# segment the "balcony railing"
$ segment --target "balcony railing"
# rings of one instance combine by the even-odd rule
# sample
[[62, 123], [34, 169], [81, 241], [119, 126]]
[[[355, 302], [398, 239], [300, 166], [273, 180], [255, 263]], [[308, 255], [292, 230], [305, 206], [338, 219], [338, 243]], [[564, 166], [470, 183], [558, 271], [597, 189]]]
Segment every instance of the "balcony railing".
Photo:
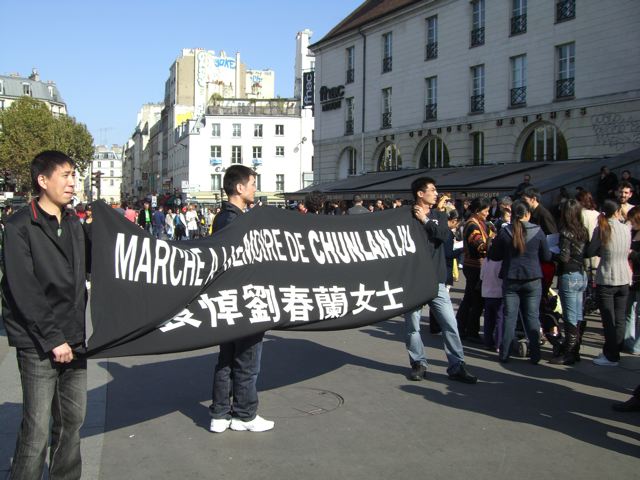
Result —
[[354, 121], [352, 120], [346, 120], [345, 125], [345, 135], [353, 135], [354, 131]]
[[471, 102], [470, 109], [472, 113], [480, 113], [484, 112], [484, 95], [475, 95], [470, 97]]
[[391, 128], [392, 126], [392, 112], [384, 112], [382, 116], [382, 128]]
[[383, 58], [383, 65], [382, 72], [384, 73], [392, 71], [392, 56], [388, 56]]
[[484, 27], [479, 27], [481, 28], [476, 28], [471, 30], [471, 47], [479, 46], [484, 44], [485, 38], [485, 31]]
[[437, 58], [438, 54], [438, 45], [437, 41], [432, 43], [428, 43], [426, 46], [426, 52], [425, 59], [428, 60]]
[[526, 13], [521, 15], [515, 16], [511, 18], [511, 35], [523, 33], [527, 32], [527, 17]]
[[355, 78], [355, 73], [353, 68], [346, 70], [346, 84], [353, 83]]
[[575, 18], [575, 0], [559, 0], [556, 4], [556, 22], [560, 22], [568, 20]]
[[208, 106], [206, 111], [207, 115], [224, 116], [283, 116], [300, 117], [300, 103], [295, 101], [277, 100], [258, 100], [254, 102], [244, 101], [240, 103], [235, 100], [221, 100], [219, 104]]
[[526, 86], [521, 87], [511, 88], [511, 97], [510, 102], [511, 106], [521, 106], [526, 105]]
[[437, 103], [433, 103], [431, 104], [427, 104], [425, 107], [425, 121], [428, 121], [437, 119]]
[[572, 78], [557, 80], [556, 85], [556, 98], [560, 99], [565, 98], [570, 98], [574, 96], [575, 92], [575, 84], [573, 76]]

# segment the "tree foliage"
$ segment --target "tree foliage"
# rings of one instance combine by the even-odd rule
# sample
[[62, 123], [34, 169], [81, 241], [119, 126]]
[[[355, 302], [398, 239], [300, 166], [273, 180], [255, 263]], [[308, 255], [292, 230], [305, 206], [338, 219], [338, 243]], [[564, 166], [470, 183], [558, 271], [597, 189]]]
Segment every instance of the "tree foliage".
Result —
[[29, 166], [35, 155], [44, 150], [52, 149], [61, 151], [73, 158], [79, 171], [83, 171], [91, 160], [94, 152], [93, 143], [93, 138], [84, 124], [78, 122], [72, 117], [64, 115], [55, 118], [45, 103], [30, 97], [24, 96], [12, 103], [6, 110], [0, 111], [0, 175], [10, 179], [18, 188], [28, 186], [30, 182]]

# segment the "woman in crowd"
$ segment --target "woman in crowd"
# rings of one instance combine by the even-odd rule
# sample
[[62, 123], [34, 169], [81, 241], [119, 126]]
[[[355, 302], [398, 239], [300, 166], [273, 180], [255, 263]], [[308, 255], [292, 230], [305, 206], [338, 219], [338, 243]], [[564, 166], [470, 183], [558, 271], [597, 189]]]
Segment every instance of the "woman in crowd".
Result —
[[625, 309], [631, 281], [631, 272], [628, 261], [631, 239], [629, 228], [621, 222], [621, 209], [618, 203], [607, 198], [602, 205], [602, 212], [599, 217], [597, 226], [587, 250], [587, 257], [597, 255], [601, 257], [596, 273], [596, 289], [598, 304], [603, 325], [605, 341], [602, 353], [592, 361], [597, 365], [604, 366], [617, 366], [620, 358], [620, 353], [624, 338], [625, 326]]
[[628, 211], [627, 217], [627, 221], [632, 227], [632, 233], [631, 252], [629, 256], [629, 260], [632, 267], [632, 282], [628, 298], [626, 310], [625, 350], [633, 354], [640, 354], [640, 206], [637, 206]]
[[587, 285], [587, 278], [584, 268], [585, 252], [589, 237], [588, 231], [582, 222], [582, 206], [577, 200], [567, 199], [560, 207], [560, 253], [554, 256], [558, 266], [558, 284], [564, 322], [564, 341], [562, 352], [551, 360], [551, 363], [558, 364], [570, 365], [579, 360], [580, 337], [579, 326], [583, 319], [583, 295]]
[[522, 201], [517, 201], [512, 204], [511, 217], [511, 224], [501, 229], [495, 244], [495, 261], [502, 260], [500, 276], [503, 282], [504, 330], [498, 359], [503, 362], [508, 362], [519, 311], [521, 309], [530, 348], [530, 362], [536, 365], [540, 359], [540, 333], [539, 310], [542, 291], [542, 278], [541, 261], [549, 262], [552, 256], [549, 250], [545, 234], [538, 225], [530, 223], [531, 213], [530, 207]]
[[464, 295], [456, 316], [460, 337], [477, 341], [481, 340], [479, 335], [480, 319], [483, 307], [483, 303], [480, 285], [480, 273], [483, 260], [486, 256], [491, 238], [486, 223], [489, 212], [490, 201], [485, 197], [475, 197], [471, 203], [469, 208], [472, 213], [466, 222], [463, 231], [463, 249], [464, 253], [463, 270], [466, 282]]
[[170, 207], [169, 209], [168, 207], [165, 217], [165, 229], [167, 234], [167, 238], [172, 239], [174, 238], [174, 219], [175, 215]]

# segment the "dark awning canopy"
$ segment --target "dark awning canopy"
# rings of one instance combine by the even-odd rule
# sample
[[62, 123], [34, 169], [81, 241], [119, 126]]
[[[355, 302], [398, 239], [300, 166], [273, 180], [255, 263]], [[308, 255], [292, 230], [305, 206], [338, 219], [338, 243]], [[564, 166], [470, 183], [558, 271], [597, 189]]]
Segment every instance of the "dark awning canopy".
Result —
[[306, 194], [312, 191], [320, 191], [330, 200], [351, 200], [354, 194], [360, 194], [364, 200], [380, 198], [411, 198], [410, 186], [413, 180], [422, 176], [428, 176], [434, 179], [440, 191], [469, 196], [487, 195], [496, 196], [511, 194], [522, 181], [525, 173], [531, 174], [531, 183], [540, 190], [545, 200], [550, 200], [561, 187], [566, 187], [571, 194], [577, 185], [594, 192], [601, 167], [606, 166], [617, 174], [626, 169], [637, 172], [640, 167], [640, 148], [614, 157], [547, 162], [500, 164], [429, 169], [407, 169], [385, 172], [374, 172], [352, 177], [337, 181], [313, 185], [299, 191], [285, 194], [285, 199], [298, 201], [303, 200]]

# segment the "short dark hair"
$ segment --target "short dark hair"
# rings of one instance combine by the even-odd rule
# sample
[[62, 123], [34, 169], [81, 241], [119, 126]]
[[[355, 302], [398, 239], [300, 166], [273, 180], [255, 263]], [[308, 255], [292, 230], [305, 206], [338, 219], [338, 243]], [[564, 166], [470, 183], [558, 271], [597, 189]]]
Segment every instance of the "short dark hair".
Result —
[[541, 202], [542, 198], [538, 189], [534, 187], [527, 187], [523, 192], [522, 196], [529, 198], [535, 198], [539, 203]]
[[324, 210], [325, 197], [321, 192], [316, 190], [308, 193], [304, 199], [304, 205], [309, 213], [320, 213]]
[[413, 181], [411, 185], [411, 190], [415, 201], [418, 197], [417, 193], [424, 190], [428, 184], [432, 184], [435, 186], [436, 184], [434, 179], [430, 177], [419, 177]]
[[253, 170], [243, 165], [236, 165], [231, 166], [226, 170], [223, 181], [223, 188], [228, 197], [236, 194], [236, 185], [240, 183], [244, 185], [250, 180], [250, 177], [256, 177], [257, 173]]
[[361, 196], [356, 194], [355, 196], [354, 194], [353, 201], [355, 203], [362, 202], [363, 200]]
[[36, 155], [32, 161], [30, 169], [33, 194], [39, 194], [41, 190], [40, 186], [38, 183], [38, 178], [41, 174], [49, 178], [56, 168], [68, 164], [75, 168], [75, 162], [67, 155], [62, 152], [54, 150], [45, 150]]
[[618, 189], [627, 188], [629, 188], [632, 192], [634, 191], [634, 187], [633, 186], [630, 182], [626, 181], [623, 180], [618, 183]]
[[472, 213], [477, 213], [485, 209], [490, 207], [490, 201], [487, 197], [481, 196], [483, 197], [476, 197], [472, 200], [470, 205], [470, 209]]

